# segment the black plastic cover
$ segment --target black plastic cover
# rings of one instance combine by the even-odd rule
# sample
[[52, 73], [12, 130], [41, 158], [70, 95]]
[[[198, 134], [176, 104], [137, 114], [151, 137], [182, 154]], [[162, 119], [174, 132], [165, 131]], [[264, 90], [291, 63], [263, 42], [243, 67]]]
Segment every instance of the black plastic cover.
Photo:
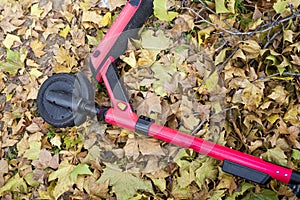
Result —
[[145, 116], [140, 116], [136, 124], [135, 128], [136, 132], [141, 133], [147, 135], [148, 135], [149, 129], [151, 125], [154, 121], [154, 120]]
[[238, 164], [227, 160], [224, 160], [222, 168], [223, 171], [249, 180], [260, 184], [267, 184], [270, 180], [271, 179], [270, 175], [264, 173]]

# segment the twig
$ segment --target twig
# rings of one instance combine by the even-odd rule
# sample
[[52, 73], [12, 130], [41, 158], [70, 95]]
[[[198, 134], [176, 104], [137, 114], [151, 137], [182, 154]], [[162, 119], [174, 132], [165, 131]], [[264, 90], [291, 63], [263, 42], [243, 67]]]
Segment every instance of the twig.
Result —
[[[263, 33], [271, 30], [278, 25], [285, 22], [295, 18], [300, 17], [300, 9], [297, 9], [297, 11], [284, 18], [283, 17], [280, 21], [279, 19], [281, 16], [281, 15], [274, 21], [270, 24], [265, 24], [261, 26], [258, 26], [256, 30], [252, 31], [244, 32], [238, 31], [240, 30], [234, 29], [231, 25], [230, 27], [229, 23], [225, 20], [222, 21], [232, 30], [228, 30], [224, 28], [217, 24], [215, 24], [209, 21], [204, 18], [198, 13], [196, 12], [192, 9], [188, 7], [185, 7], [183, 2], [182, 7], [183, 5], [182, 9], [187, 10], [190, 12], [191, 12], [197, 16], [202, 21], [221, 30], [226, 33], [230, 34], [231, 35], [238, 35], [236, 36], [245, 35], [247, 36], [252, 35], [258, 33]], [[200, 0], [201, 3], [206, 9], [219, 17], [219, 15], [213, 11], [208, 7], [201, 1]]]

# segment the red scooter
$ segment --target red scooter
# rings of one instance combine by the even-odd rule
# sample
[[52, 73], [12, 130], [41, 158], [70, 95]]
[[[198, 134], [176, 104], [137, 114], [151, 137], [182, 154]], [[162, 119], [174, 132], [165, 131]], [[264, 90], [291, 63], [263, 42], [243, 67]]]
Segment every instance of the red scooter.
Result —
[[118, 57], [124, 53], [127, 47], [128, 39], [137, 37], [138, 30], [153, 12], [153, 0], [129, 0], [107, 33], [105, 37], [91, 55], [91, 69], [97, 81], [104, 82], [112, 104], [111, 108], [102, 107], [95, 105], [93, 91], [88, 80], [80, 72], [77, 77], [70, 74], [55, 74], [44, 82], [39, 91], [37, 102], [39, 111], [44, 120], [50, 124], [57, 127], [63, 127], [77, 125], [83, 123], [86, 119], [87, 115], [96, 114], [99, 121], [104, 121], [110, 124], [131, 130], [186, 148], [190, 148], [197, 152], [214, 158], [223, 161], [222, 170], [226, 172], [249, 180], [261, 184], [267, 184], [273, 178], [288, 184], [295, 194], [300, 198], [300, 173], [288, 168], [271, 163], [264, 160], [202, 139], [154, 123], [152, 119], [144, 116], [138, 116], [133, 112], [126, 93], [115, 69], [114, 64]]

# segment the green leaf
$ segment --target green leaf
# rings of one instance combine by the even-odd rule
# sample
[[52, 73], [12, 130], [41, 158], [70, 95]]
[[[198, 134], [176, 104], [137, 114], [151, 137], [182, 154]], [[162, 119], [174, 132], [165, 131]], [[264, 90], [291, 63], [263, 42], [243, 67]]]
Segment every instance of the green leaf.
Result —
[[70, 174], [70, 176], [73, 182], [76, 182], [78, 174], [79, 175], [91, 175], [93, 174], [90, 170], [88, 165], [86, 164], [78, 164], [80, 165], [76, 166]]
[[37, 141], [33, 141], [29, 142], [29, 149], [25, 151], [24, 156], [24, 157], [29, 159], [30, 160], [35, 160], [39, 159], [39, 156], [41, 148], [41, 142]]
[[286, 8], [288, 1], [277, 0], [277, 1], [273, 6], [273, 7], [277, 14], [278, 12], [279, 14], [285, 11], [286, 9]]
[[58, 179], [58, 180], [53, 191], [53, 194], [56, 199], [60, 196], [65, 192], [68, 191], [70, 186], [75, 183], [71, 180], [70, 174], [75, 167], [74, 165], [69, 164], [67, 160], [64, 160], [59, 166], [59, 167], [56, 171], [52, 172], [49, 176], [48, 181], [52, 181], [56, 179]]
[[276, 193], [270, 190], [266, 189], [262, 189], [260, 193], [258, 194], [252, 193], [251, 198], [253, 200], [278, 200], [278, 197]]
[[112, 185], [112, 190], [116, 195], [118, 200], [126, 200], [132, 197], [136, 194], [137, 190], [142, 190], [147, 191], [153, 193], [152, 186], [150, 181], [146, 181], [142, 179], [138, 178], [127, 172], [123, 172], [118, 170], [107, 167], [104, 171], [101, 177], [97, 182], [102, 183], [109, 179], [109, 183], [111, 187]]
[[178, 184], [180, 187], [185, 188], [189, 186], [195, 179], [196, 177], [195, 178], [195, 173], [193, 169], [192, 169], [190, 165], [189, 170], [185, 170], [181, 171], [180, 177], [177, 178]]
[[1, 70], [10, 74], [11, 75], [15, 75], [18, 71], [18, 70], [23, 68], [24, 66], [23, 62], [21, 60], [21, 54], [19, 52], [13, 51], [9, 49], [7, 49], [6, 62], [0, 62], [0, 66]]
[[216, 12], [217, 13], [230, 13], [230, 11], [226, 8], [225, 3], [225, 1], [223, 0], [215, 0]]
[[34, 173], [32, 172], [27, 174], [24, 176], [24, 180], [28, 183], [27, 184], [33, 187], [35, 187], [39, 186], [39, 182], [35, 180], [34, 179], [33, 177]]
[[154, 0], [153, 5], [154, 3], [154, 15], [159, 19], [163, 21], [171, 22], [174, 18], [178, 16], [178, 13], [176, 12], [168, 11], [167, 6], [167, 1], [165, 0]]
[[271, 162], [273, 162], [279, 164], [283, 166], [286, 166], [287, 164], [287, 157], [284, 153], [284, 152], [281, 148], [276, 146], [275, 148], [270, 149], [266, 150], [268, 151], [262, 154], [263, 158]]
[[148, 31], [144, 31], [141, 35], [142, 47], [145, 49], [161, 50], [165, 50], [169, 48], [171, 44], [171, 43], [170, 39], [165, 36], [164, 32], [160, 30], [155, 33], [153, 30], [146, 30]]
[[89, 169], [88, 165], [84, 164], [80, 164], [77, 166], [70, 164], [67, 160], [63, 160], [65, 161], [61, 162], [58, 169], [50, 174], [48, 180], [48, 181], [52, 181], [56, 179], [58, 179], [56, 184], [53, 190], [53, 194], [56, 199], [61, 196], [64, 192], [68, 191], [70, 187], [71, 186], [77, 182], [77, 179], [78, 175], [92, 175], [92, 173]]
[[215, 179], [218, 173], [218, 171], [215, 164], [215, 160], [214, 160], [211, 158], [207, 158], [206, 162], [203, 163], [196, 171], [196, 182], [197, 184], [201, 189], [202, 185], [206, 179]]
[[[232, 196], [225, 197], [227, 198], [224, 200], [236, 200], [239, 196], [244, 195], [245, 192], [253, 188], [255, 188], [255, 186], [249, 183], [245, 182], [241, 184], [241, 191], [237, 191], [232, 194]], [[238, 198], [238, 199], [242, 199], [240, 198]]]
[[213, 191], [210, 198], [208, 199], [211, 200], [222, 200], [222, 197], [226, 196], [225, 195], [225, 191], [227, 190], [216, 190], [214, 191]]
[[17, 174], [8, 180], [5, 185], [0, 188], [0, 196], [2, 196], [2, 193], [6, 191], [18, 191], [23, 193], [27, 193], [27, 186], [24, 180], [20, 177], [18, 173]]
[[162, 190], [162, 192], [166, 190], [166, 180], [163, 178], [159, 178], [155, 179], [152, 179], [152, 180], [154, 184], [154, 185], [158, 187], [161, 192]]
[[296, 149], [293, 149], [292, 151], [292, 155], [291, 155], [293, 159], [298, 160], [300, 160], [300, 151]]

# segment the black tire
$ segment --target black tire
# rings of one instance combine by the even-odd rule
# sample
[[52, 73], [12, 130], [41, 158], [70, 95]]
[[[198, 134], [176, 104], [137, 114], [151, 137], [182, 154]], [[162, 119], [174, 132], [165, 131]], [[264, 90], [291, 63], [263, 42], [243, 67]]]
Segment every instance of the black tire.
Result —
[[74, 75], [65, 73], [60, 73], [62, 74], [56, 74], [47, 79], [42, 85], [39, 91], [37, 98], [37, 104], [39, 112], [42, 118], [48, 123], [56, 127], [62, 128], [63, 127], [68, 127], [73, 126], [75, 125], [74, 120], [75, 118], [71, 109], [69, 109], [61, 107], [49, 102], [45, 97], [47, 92], [51, 90], [59, 90], [70, 94], [71, 96], [76, 78]]

